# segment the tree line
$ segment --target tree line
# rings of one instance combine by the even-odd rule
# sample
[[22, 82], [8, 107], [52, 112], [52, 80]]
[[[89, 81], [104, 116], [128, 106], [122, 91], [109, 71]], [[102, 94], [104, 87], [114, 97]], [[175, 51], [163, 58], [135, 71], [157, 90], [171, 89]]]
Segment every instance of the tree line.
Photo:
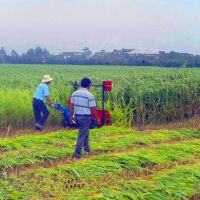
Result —
[[56, 55], [51, 54], [48, 50], [43, 48], [39, 47], [28, 49], [25, 53], [19, 54], [16, 50], [12, 50], [10, 54], [7, 54], [3, 46], [0, 50], [0, 63], [21, 64], [55, 64], [88, 65], [117, 65], [140, 66], [147, 66], [180, 67], [184, 66], [191, 67], [200, 67], [200, 55], [195, 55], [187, 53], [181, 53], [172, 51], [168, 53], [163, 51], [158, 54], [145, 54], [123, 55], [113, 55], [112, 53], [108, 54], [104, 53], [105, 54], [95, 54], [87, 55], [89, 54], [74, 55], [67, 57], [62, 54]]

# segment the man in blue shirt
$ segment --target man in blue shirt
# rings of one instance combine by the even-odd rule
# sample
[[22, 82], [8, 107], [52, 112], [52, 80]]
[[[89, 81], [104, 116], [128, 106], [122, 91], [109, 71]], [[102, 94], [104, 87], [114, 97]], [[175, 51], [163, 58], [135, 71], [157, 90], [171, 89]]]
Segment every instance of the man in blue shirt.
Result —
[[42, 130], [47, 118], [48, 118], [49, 114], [49, 112], [44, 102], [45, 99], [50, 105], [50, 106], [54, 107], [54, 105], [52, 102], [52, 98], [51, 100], [50, 94], [49, 87], [48, 87], [53, 79], [49, 75], [45, 75], [43, 78], [42, 82], [37, 88], [34, 95], [33, 102], [33, 107], [35, 120], [35, 124], [36, 130], [40, 131]]
[[84, 146], [85, 154], [90, 154], [91, 150], [89, 144], [89, 127], [90, 123], [91, 115], [95, 117], [97, 121], [98, 126], [99, 125], [101, 124], [101, 120], [99, 118], [97, 114], [96, 103], [93, 95], [89, 91], [91, 86], [91, 82], [89, 78], [85, 78], [81, 80], [81, 86], [82, 88], [80, 90], [76, 91], [72, 94], [72, 104], [70, 104], [70, 119], [72, 124], [74, 120], [77, 122], [79, 129], [78, 139], [76, 145], [76, 149], [73, 157], [76, 158], [81, 158], [82, 156], [82, 149]]

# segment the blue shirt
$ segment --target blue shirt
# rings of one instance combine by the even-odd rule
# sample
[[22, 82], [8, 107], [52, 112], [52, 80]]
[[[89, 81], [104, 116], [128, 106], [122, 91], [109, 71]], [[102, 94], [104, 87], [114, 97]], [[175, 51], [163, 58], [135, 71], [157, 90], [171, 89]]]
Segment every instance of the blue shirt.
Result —
[[80, 115], [90, 115], [91, 113], [91, 109], [89, 108], [96, 107], [96, 102], [95, 102], [93, 94], [92, 94], [87, 90], [89, 89], [83, 88], [79, 89], [81, 90], [75, 91], [72, 95], [72, 102], [74, 105], [74, 113]]
[[44, 101], [47, 96], [50, 96], [50, 93], [48, 85], [44, 83], [41, 83], [37, 88], [34, 95], [34, 98]]

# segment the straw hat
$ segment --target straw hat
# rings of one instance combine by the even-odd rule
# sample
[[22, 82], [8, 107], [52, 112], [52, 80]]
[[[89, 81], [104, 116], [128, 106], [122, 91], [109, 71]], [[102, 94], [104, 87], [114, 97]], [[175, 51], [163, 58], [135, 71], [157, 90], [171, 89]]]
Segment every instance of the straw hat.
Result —
[[44, 75], [42, 82], [45, 83], [49, 82], [53, 80], [54, 79], [49, 76], [51, 75]]

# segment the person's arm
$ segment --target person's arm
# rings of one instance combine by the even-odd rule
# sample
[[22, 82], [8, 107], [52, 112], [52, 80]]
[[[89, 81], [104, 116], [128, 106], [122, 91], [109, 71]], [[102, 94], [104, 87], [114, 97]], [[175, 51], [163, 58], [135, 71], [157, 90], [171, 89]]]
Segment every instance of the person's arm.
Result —
[[97, 125], [100, 126], [101, 124], [101, 120], [98, 115], [97, 108], [97, 106], [93, 95], [91, 94], [90, 98], [89, 99], [89, 105], [91, 112], [92, 117], [96, 119], [97, 121]]
[[91, 109], [91, 114], [97, 121], [97, 125], [101, 125], [101, 120], [98, 115], [97, 111], [97, 107], [93, 107], [89, 108]]
[[70, 101], [70, 123], [73, 124], [74, 122], [74, 100], [73, 95], [75, 94], [72, 94]]
[[49, 104], [53, 104], [52, 101], [52, 100], [50, 96], [46, 96], [46, 100]]
[[73, 124], [74, 118], [74, 104], [72, 102], [70, 105], [70, 123]]
[[54, 108], [55, 106], [52, 101], [52, 98], [51, 98], [49, 89], [47, 85], [46, 85], [44, 89], [44, 95], [46, 99], [46, 100], [49, 104], [50, 106]]
[[56, 105], [54, 105], [50, 96], [46, 96], [46, 101], [51, 105], [49, 106], [54, 107]]

